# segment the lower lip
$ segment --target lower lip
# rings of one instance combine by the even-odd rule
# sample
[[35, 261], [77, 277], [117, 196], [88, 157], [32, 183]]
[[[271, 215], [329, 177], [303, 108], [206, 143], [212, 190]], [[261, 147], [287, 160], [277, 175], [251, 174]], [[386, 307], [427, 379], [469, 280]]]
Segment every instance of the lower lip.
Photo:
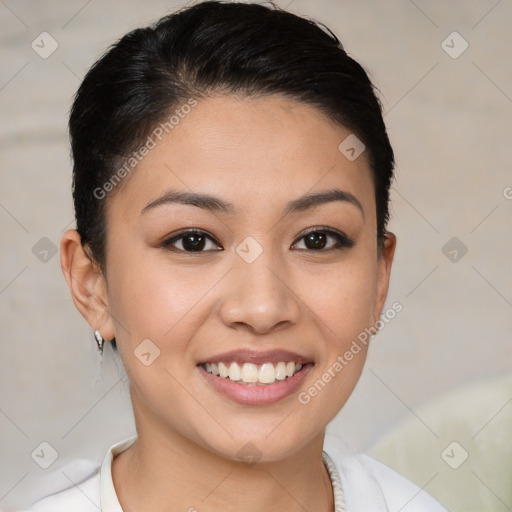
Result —
[[291, 395], [300, 385], [313, 366], [313, 363], [308, 363], [296, 374], [281, 381], [275, 381], [275, 383], [262, 386], [240, 384], [227, 378], [216, 376], [208, 372], [200, 365], [197, 366], [200, 372], [215, 390], [234, 401], [243, 405], [268, 405], [279, 401]]

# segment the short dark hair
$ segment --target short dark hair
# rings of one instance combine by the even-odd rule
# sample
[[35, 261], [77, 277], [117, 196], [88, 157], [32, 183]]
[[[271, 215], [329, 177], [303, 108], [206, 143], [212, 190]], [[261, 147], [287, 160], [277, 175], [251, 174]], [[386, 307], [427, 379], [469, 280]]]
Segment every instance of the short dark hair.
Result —
[[111, 179], [117, 169], [140, 145], [154, 128], [190, 97], [198, 99], [218, 94], [236, 94], [254, 96], [280, 94], [315, 107], [356, 135], [365, 145], [375, 187], [378, 244], [384, 240], [389, 216], [389, 190], [393, 175], [394, 157], [383, 120], [381, 104], [363, 67], [347, 54], [338, 38], [323, 24], [288, 12], [271, 3], [267, 6], [259, 4], [205, 1], [164, 17], [151, 26], [131, 31], [114, 44], [88, 71], [76, 94], [70, 115], [69, 126], [73, 163], [73, 196], [77, 228], [83, 247], [102, 270], [106, 269], [106, 236], [105, 201], [97, 192]]

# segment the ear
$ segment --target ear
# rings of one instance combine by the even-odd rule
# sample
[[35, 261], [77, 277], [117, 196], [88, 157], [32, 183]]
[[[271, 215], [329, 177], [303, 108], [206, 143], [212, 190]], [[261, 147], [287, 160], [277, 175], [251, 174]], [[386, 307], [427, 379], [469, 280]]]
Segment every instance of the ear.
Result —
[[381, 248], [378, 250], [377, 275], [377, 281], [375, 301], [373, 311], [373, 326], [375, 326], [381, 315], [388, 292], [391, 269], [396, 246], [396, 237], [393, 233], [387, 232]]
[[68, 230], [62, 237], [60, 246], [61, 264], [62, 270], [70, 290], [74, 304], [93, 330], [98, 330], [104, 339], [109, 340], [115, 338], [115, 330], [109, 308], [106, 280], [98, 264], [92, 261], [86, 253], [82, 245], [80, 236], [76, 230]]

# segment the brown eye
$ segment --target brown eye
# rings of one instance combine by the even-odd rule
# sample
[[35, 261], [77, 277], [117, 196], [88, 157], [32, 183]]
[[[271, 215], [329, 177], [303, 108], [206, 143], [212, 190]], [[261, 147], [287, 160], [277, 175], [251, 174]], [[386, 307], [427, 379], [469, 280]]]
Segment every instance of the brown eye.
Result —
[[[308, 250], [322, 252], [352, 247], [354, 245], [354, 241], [342, 233], [328, 229], [324, 229], [314, 228], [301, 237], [297, 243], [293, 247], [303, 250]], [[301, 242], [303, 239], [303, 247], [297, 247]]]
[[161, 245], [169, 250], [185, 252], [205, 252], [213, 250], [221, 250], [213, 238], [201, 231], [194, 230], [194, 231], [181, 232], [181, 233], [165, 240]]
[[325, 233], [321, 232], [314, 232], [309, 234], [304, 237], [305, 245], [308, 249], [317, 250], [324, 249], [327, 243], [328, 237]]
[[187, 234], [181, 238], [182, 242], [183, 249], [187, 251], [199, 251], [203, 250], [206, 244], [206, 239], [203, 235], [197, 234]]

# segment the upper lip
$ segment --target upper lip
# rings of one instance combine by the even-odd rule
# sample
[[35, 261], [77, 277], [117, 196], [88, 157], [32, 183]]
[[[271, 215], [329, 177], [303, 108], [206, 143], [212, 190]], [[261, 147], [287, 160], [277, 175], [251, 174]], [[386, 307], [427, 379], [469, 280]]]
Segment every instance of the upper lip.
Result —
[[299, 354], [285, 350], [274, 349], [274, 350], [265, 351], [243, 350], [235, 350], [214, 355], [197, 364], [227, 362], [236, 362], [242, 364], [247, 362], [259, 365], [269, 362], [273, 363], [284, 362], [293, 362], [303, 364], [311, 363], [311, 359]]

